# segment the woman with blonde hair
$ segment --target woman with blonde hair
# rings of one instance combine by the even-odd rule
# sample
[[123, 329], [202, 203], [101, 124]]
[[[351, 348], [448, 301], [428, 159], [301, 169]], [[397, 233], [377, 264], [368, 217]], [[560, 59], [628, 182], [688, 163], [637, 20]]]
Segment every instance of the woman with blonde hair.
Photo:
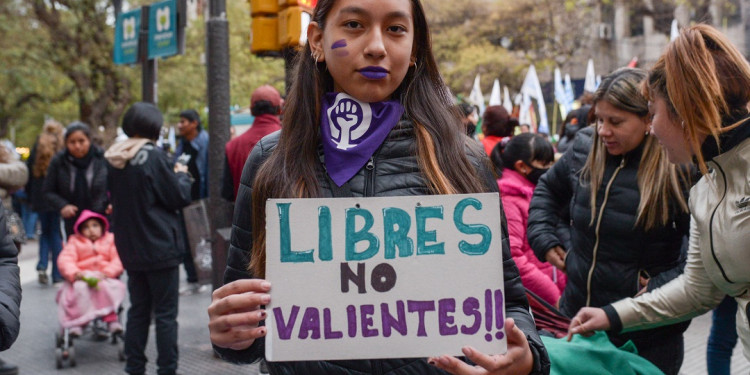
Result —
[[691, 190], [690, 209], [691, 214], [690, 243], [685, 273], [666, 285], [636, 298], [623, 299], [602, 309], [585, 308], [578, 312], [570, 327], [570, 334], [606, 329], [613, 332], [642, 330], [683, 321], [702, 314], [716, 307], [727, 294], [738, 302], [736, 325], [746, 358], [750, 359], [750, 326], [748, 322], [750, 311], [750, 261], [747, 245], [750, 241], [750, 195], [748, 175], [750, 168], [750, 125], [747, 105], [750, 100], [750, 66], [741, 53], [718, 30], [706, 25], [696, 25], [683, 30], [649, 72], [644, 91], [649, 99], [653, 132], [664, 146], [672, 163], [696, 163], [703, 176]]
[[[650, 133], [647, 100], [640, 92], [639, 85], [645, 77], [645, 70], [625, 68], [612, 73], [604, 79], [594, 95], [592, 127], [579, 131], [571, 147], [558, 162], [540, 180], [530, 204], [527, 239], [540, 260], [546, 260], [567, 273], [567, 283], [559, 302], [560, 311], [571, 318], [582, 306], [603, 306], [625, 297], [631, 297], [664, 284], [681, 273], [684, 266], [683, 237], [687, 234], [689, 219], [685, 197], [687, 185], [679, 170], [669, 162], [663, 149]], [[609, 335], [616, 347], [631, 339], [641, 356], [647, 359], [667, 374], [677, 374], [683, 359], [683, 333], [688, 324], [678, 324], [639, 333]], [[566, 249], [554, 230], [562, 211], [569, 203], [572, 247]]]
[[42, 131], [32, 149], [27, 164], [30, 173], [30, 177], [25, 189], [28, 195], [33, 211], [38, 213], [41, 227], [41, 235], [39, 239], [39, 260], [37, 264], [38, 280], [40, 284], [47, 284], [49, 279], [46, 271], [49, 261], [49, 255], [52, 254], [52, 275], [54, 280], [62, 279], [57, 267], [57, 258], [62, 249], [62, 242], [60, 230], [60, 214], [52, 207], [46, 201], [43, 197], [42, 188], [49, 164], [53, 157], [65, 147], [63, 137], [64, 128], [60, 123], [54, 120], [47, 120], [44, 125]]

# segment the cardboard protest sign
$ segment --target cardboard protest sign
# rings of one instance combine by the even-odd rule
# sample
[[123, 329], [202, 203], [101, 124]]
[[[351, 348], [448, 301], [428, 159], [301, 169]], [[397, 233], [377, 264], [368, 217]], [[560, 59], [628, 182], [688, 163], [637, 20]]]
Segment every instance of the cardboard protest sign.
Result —
[[496, 354], [506, 352], [504, 293], [499, 194], [483, 194], [364, 198], [313, 199], [271, 199], [266, 204], [266, 277], [272, 283], [271, 302], [267, 307], [266, 359], [273, 361], [321, 360], [422, 357], [444, 354], [461, 355], [461, 346], [470, 345], [485, 353]]

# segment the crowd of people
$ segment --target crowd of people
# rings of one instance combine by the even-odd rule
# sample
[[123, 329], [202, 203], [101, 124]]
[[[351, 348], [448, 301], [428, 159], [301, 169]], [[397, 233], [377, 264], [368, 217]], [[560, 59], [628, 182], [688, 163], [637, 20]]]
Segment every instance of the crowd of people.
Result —
[[[210, 338], [217, 356], [235, 363], [254, 363], [265, 358], [266, 316], [272, 286], [266, 279], [266, 199], [279, 198], [378, 197], [490, 193], [499, 194], [503, 260], [497, 267], [503, 272], [507, 353], [489, 354], [464, 346], [462, 357], [396, 358], [373, 360], [268, 362], [273, 374], [359, 374], [379, 370], [393, 374], [543, 374], [577, 370], [557, 342], [566, 334], [571, 341], [606, 330], [604, 341], [616, 347], [635, 346], [639, 365], [655, 373], [678, 375], [685, 355], [684, 333], [691, 318], [716, 308], [707, 356], [710, 375], [728, 374], [731, 350], [738, 337], [750, 359], [748, 256], [741, 251], [750, 234], [750, 200], [747, 173], [750, 168], [750, 65], [719, 31], [703, 24], [685, 28], [651, 69], [622, 68], [607, 74], [583, 106], [569, 113], [556, 139], [533, 133], [502, 106], [490, 106], [480, 114], [475, 106], [455, 102], [447, 90], [434, 57], [424, 10], [419, 0], [391, 0], [377, 4], [352, 0], [318, 0], [304, 45], [294, 63], [292, 84], [284, 100], [273, 86], [257, 87], [250, 99], [253, 127], [226, 144], [223, 171], [208, 170], [209, 137], [197, 111], [188, 109], [179, 114], [180, 141], [171, 156], [159, 144], [164, 117], [154, 104], [136, 102], [121, 119], [126, 139], [104, 149], [95, 142], [89, 125], [76, 121], [66, 126], [47, 120], [24, 165], [0, 146], [0, 196], [7, 205], [9, 194], [21, 190], [39, 222], [38, 283], [60, 285], [57, 296], [60, 329], [75, 337], [94, 319], [102, 319], [112, 335], [124, 335], [125, 372], [145, 374], [149, 325], [155, 321], [158, 374], [175, 374], [178, 366], [177, 318], [180, 294], [201, 292], [182, 208], [207, 197], [209, 174], [221, 174], [221, 197], [236, 204], [223, 286], [214, 291], [208, 311]], [[21, 293], [16, 262], [19, 244], [6, 225], [7, 208], [0, 207], [0, 349], [7, 349], [18, 334]], [[378, 109], [372, 127], [355, 140], [332, 134], [331, 108], [343, 98]], [[118, 314], [127, 292], [130, 302], [124, 327]], [[17, 367], [0, 361], [0, 374], [16, 374]], [[188, 287], [180, 289], [179, 266], [184, 265]], [[38, 235], [34, 223], [25, 236]]]

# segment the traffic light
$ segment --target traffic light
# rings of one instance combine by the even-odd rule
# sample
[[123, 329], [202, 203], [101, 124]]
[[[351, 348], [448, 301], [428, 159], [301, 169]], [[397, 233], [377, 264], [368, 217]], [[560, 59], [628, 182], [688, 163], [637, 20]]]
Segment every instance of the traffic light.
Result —
[[279, 23], [278, 14], [280, 9], [278, 0], [250, 0], [252, 22], [251, 29], [251, 53], [261, 53], [276, 52], [280, 51], [282, 47], [278, 42], [278, 37]]
[[278, 43], [282, 48], [287, 47], [295, 47], [306, 43], [307, 39], [306, 34], [311, 18], [312, 10], [317, 3], [317, 0], [277, 0], [280, 10], [278, 14]]

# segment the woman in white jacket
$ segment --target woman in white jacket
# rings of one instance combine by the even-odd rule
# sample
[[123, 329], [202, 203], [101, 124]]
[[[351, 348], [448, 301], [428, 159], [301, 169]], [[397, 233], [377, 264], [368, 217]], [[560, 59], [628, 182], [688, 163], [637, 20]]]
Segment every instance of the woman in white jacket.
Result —
[[748, 246], [750, 242], [750, 117], [747, 106], [750, 101], [750, 65], [726, 37], [710, 26], [697, 25], [683, 30], [678, 38], [669, 44], [665, 53], [652, 68], [643, 87], [649, 101], [653, 132], [663, 144], [672, 163], [696, 162], [703, 176], [690, 192], [691, 225], [689, 254], [684, 274], [662, 287], [635, 298], [625, 299], [601, 308], [582, 308], [572, 320], [570, 334], [586, 334], [595, 330], [632, 331], [676, 322], [694, 317], [713, 309], [728, 294], [738, 302], [737, 330], [744, 347], [744, 356], [750, 360], [750, 326], [748, 322], [750, 310], [750, 257]]

